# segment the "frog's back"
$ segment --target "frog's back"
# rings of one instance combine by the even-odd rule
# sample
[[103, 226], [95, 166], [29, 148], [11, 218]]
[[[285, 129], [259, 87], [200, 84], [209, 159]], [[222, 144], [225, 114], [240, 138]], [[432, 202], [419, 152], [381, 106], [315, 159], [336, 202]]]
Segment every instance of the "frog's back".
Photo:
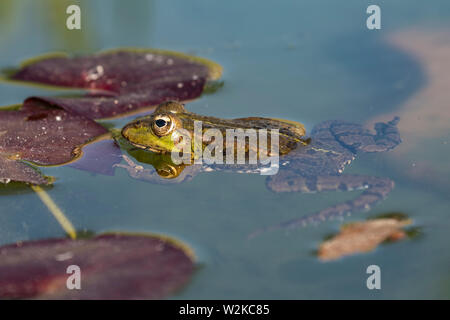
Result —
[[315, 126], [312, 131], [310, 144], [306, 146], [300, 146], [291, 152], [281, 164], [290, 168], [305, 176], [330, 175], [334, 175], [342, 173], [344, 167], [352, 161], [355, 157], [354, 153], [337, 139], [333, 132], [333, 128], [351, 125], [350, 123], [337, 120], [325, 121]]

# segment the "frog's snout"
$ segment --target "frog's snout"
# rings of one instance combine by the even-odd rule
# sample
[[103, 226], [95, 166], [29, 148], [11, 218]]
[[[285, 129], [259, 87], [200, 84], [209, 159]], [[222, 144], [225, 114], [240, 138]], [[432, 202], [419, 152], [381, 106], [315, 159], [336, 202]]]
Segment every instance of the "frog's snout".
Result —
[[129, 133], [128, 135], [130, 128], [134, 126], [132, 123], [126, 125], [122, 128], [121, 133], [124, 138], [128, 139]]
[[128, 139], [135, 133], [139, 130], [143, 129], [145, 126], [144, 122], [141, 120], [137, 120], [130, 123], [129, 123], [123, 127], [121, 133], [124, 138]]

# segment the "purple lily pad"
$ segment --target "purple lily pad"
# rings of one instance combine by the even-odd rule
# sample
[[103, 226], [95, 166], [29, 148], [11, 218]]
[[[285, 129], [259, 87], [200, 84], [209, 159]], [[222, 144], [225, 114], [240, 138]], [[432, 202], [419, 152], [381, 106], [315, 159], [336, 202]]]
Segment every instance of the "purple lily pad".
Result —
[[33, 105], [29, 104], [25, 105], [19, 110], [0, 111], [0, 153], [13, 156], [20, 159], [30, 161], [40, 165], [52, 165], [61, 164], [69, 161], [76, 157], [79, 153], [75, 148], [109, 131], [94, 121], [82, 116], [70, 113], [62, 109], [50, 108], [46, 108], [44, 104], [33, 103]]
[[108, 133], [108, 130], [96, 122], [81, 115], [70, 113], [62, 109], [50, 108], [41, 102], [35, 102], [22, 106], [21, 110], [0, 110], [0, 159], [0, 178], [4, 183], [11, 180], [39, 184], [49, 184], [49, 180], [43, 177], [35, 170], [29, 166], [18, 161], [25, 160], [40, 165], [54, 165], [69, 162], [81, 154], [79, 147], [101, 135]]
[[221, 74], [221, 67], [208, 60], [179, 53], [159, 50], [130, 50], [122, 49], [88, 56], [74, 57], [65, 57], [57, 56], [38, 59], [25, 65], [9, 78], [15, 80], [64, 87], [88, 89], [89, 93], [82, 97], [31, 97], [25, 103], [36, 100], [41, 100], [51, 104], [55, 104], [69, 111], [76, 112], [93, 119], [110, 118], [141, 111], [153, 107], [162, 102], [169, 100], [187, 101], [197, 98], [203, 91], [206, 81], [218, 79]]
[[40, 174], [37, 170], [26, 164], [16, 160], [12, 160], [4, 158], [0, 154], [0, 182], [7, 183], [11, 181], [25, 182], [33, 184], [47, 184], [51, 181]]
[[[0, 298], [74, 299], [159, 299], [164, 298], [174, 293], [187, 283], [194, 271], [194, 263], [188, 249], [182, 244], [178, 244], [173, 240], [153, 236], [118, 234], [106, 234], [87, 239], [76, 240], [64, 239], [54, 239], [24, 242], [0, 247]], [[69, 290], [66, 285], [67, 279], [72, 274], [67, 274], [67, 267], [74, 264], [80, 268], [81, 278], [81, 289]]]

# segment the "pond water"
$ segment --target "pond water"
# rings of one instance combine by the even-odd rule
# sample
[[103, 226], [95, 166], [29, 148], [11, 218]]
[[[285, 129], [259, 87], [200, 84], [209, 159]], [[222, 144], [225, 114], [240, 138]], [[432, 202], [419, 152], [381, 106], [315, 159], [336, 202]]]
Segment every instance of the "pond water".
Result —
[[[248, 241], [247, 235], [256, 229], [314, 212], [357, 196], [357, 192], [332, 192], [313, 194], [285, 193], [276, 194], [266, 189], [264, 176], [222, 172], [204, 173], [184, 184], [164, 186], [134, 180], [123, 170], [117, 170], [114, 176], [95, 175], [66, 166], [42, 168], [44, 173], [58, 178], [49, 193], [78, 229], [86, 229], [99, 233], [112, 230], [168, 234], [184, 241], [196, 251], [199, 267], [192, 280], [174, 299], [219, 298], [311, 299], [360, 298], [368, 299], [425, 298], [450, 298], [450, 209], [449, 187], [450, 161], [449, 138], [450, 2], [434, 0], [377, 1], [382, 13], [381, 30], [368, 30], [366, 9], [372, 1], [281, 1], [136, 1], [102, 0], [76, 1], [82, 7], [82, 32], [65, 30], [65, 7], [58, 1], [2, 0], [0, 7], [0, 68], [15, 66], [25, 59], [48, 52], [90, 53], [109, 48], [126, 47], [155, 47], [195, 54], [217, 62], [224, 67], [224, 86], [213, 94], [205, 95], [187, 105], [188, 110], [201, 114], [229, 118], [260, 116], [289, 119], [304, 123], [308, 133], [318, 121], [340, 119], [369, 125], [380, 119], [389, 121], [393, 115], [400, 115], [400, 130], [404, 143], [388, 153], [366, 154], [359, 157], [346, 169], [347, 173], [385, 176], [395, 181], [395, 188], [386, 199], [366, 213], [358, 213], [346, 218], [345, 222], [365, 220], [369, 216], [391, 212], [404, 212], [422, 232], [418, 237], [379, 247], [372, 252], [350, 256], [331, 262], [319, 262], [314, 252], [326, 236], [339, 230], [342, 221], [331, 221], [287, 232], [275, 231]], [[31, 189], [0, 186], [0, 244], [29, 240], [65, 236], [63, 231]], [[0, 105], [20, 104], [28, 96], [56, 94], [48, 89], [0, 83]], [[368, 290], [366, 268], [374, 264], [380, 266], [382, 274], [382, 290]], [[108, 125], [120, 128], [131, 119], [107, 120]]]

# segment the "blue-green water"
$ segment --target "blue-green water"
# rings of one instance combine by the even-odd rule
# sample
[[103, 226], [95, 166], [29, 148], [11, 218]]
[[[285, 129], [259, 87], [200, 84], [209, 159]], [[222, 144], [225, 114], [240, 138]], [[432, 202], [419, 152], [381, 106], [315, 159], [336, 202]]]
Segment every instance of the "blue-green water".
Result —
[[[1, 1], [0, 8], [0, 68], [15, 66], [24, 59], [52, 51], [87, 53], [124, 46], [165, 48], [199, 55], [220, 63], [224, 68], [224, 87], [216, 93], [203, 96], [187, 106], [193, 112], [222, 117], [261, 116], [290, 119], [304, 123], [308, 132], [318, 121], [340, 119], [364, 123], [378, 116], [394, 113], [431, 82], [420, 59], [384, 41], [395, 32], [421, 29], [431, 35], [436, 32], [450, 32], [450, 3], [446, 1], [376, 1], [382, 11], [382, 30], [370, 31], [366, 28], [366, 8], [372, 1], [207, 1], [116, 1], [104, 0], [76, 1], [82, 8], [82, 32], [65, 30], [65, 5], [56, 6], [64, 1]], [[450, 129], [419, 141], [428, 146], [424, 151], [401, 154], [400, 166], [396, 149], [388, 154], [361, 155], [345, 172], [391, 177], [397, 185], [387, 199], [367, 213], [356, 214], [345, 221], [362, 220], [371, 215], [393, 211], [405, 212], [422, 230], [422, 237], [382, 246], [370, 253], [351, 256], [334, 262], [320, 262], [313, 253], [326, 235], [338, 231], [341, 222], [333, 221], [289, 232], [273, 232], [249, 241], [246, 236], [256, 229], [310, 213], [353, 197], [357, 193], [275, 194], [267, 190], [262, 176], [225, 173], [210, 173], [197, 176], [190, 183], [168, 186], [155, 185], [131, 179], [125, 171], [117, 170], [115, 177], [95, 175], [68, 167], [43, 168], [45, 174], [59, 177], [49, 194], [60, 205], [77, 228], [101, 232], [114, 230], [168, 233], [194, 247], [200, 266], [190, 284], [173, 298], [267, 298], [271, 299], [350, 298], [450, 298], [450, 218], [448, 190], [449, 184], [422, 183], [402, 172], [401, 168], [426, 159], [444, 176], [450, 175], [448, 142]], [[0, 245], [23, 240], [65, 236], [62, 230], [32, 191], [1, 188], [0, 193]], [[51, 95], [55, 92], [39, 88], [0, 83], [0, 105], [18, 104], [30, 95]], [[366, 286], [366, 267], [372, 264], [380, 265], [382, 272], [382, 289], [370, 291]], [[123, 126], [127, 120], [110, 121], [117, 127]]]

